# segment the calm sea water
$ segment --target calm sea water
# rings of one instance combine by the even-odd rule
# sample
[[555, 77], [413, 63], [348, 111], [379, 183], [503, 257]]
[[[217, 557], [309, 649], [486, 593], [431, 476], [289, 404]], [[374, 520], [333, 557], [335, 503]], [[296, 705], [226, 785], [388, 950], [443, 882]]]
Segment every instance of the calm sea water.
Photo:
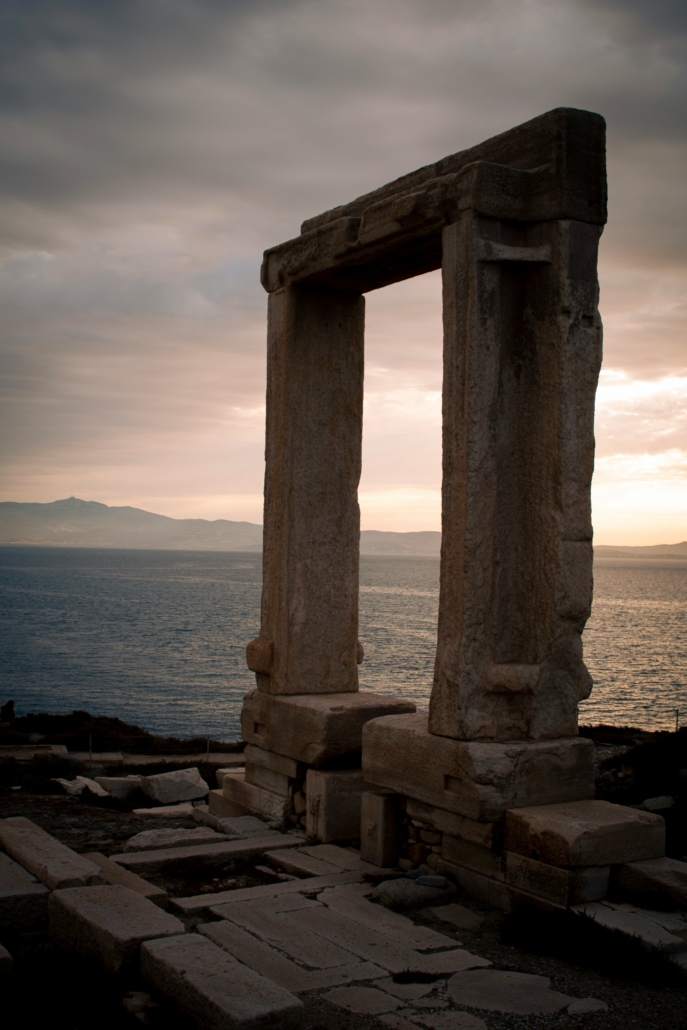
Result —
[[[80, 708], [99, 715], [112, 715], [155, 732], [180, 736], [207, 735], [226, 740], [238, 738], [242, 696], [255, 682], [245, 665], [245, 643], [258, 633], [262, 559], [258, 554], [29, 548], [0, 548], [0, 700], [14, 699], [18, 714], [42, 711], [61, 713]], [[584, 635], [586, 660], [596, 684], [590, 699], [581, 705], [581, 722], [635, 725], [653, 729], [674, 727], [677, 708], [687, 724], [687, 563], [602, 560], [596, 562], [594, 611]], [[438, 559], [427, 558], [365, 557], [361, 558], [360, 635], [366, 654], [360, 673], [362, 688], [407, 697], [426, 707], [432, 680], [438, 595]]]

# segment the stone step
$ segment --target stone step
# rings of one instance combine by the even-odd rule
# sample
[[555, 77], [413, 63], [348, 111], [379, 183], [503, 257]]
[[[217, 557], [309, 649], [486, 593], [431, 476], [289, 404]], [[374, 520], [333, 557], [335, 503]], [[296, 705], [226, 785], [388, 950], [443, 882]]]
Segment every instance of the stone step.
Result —
[[262, 975], [283, 987], [297, 993], [337, 986], [342, 984], [373, 979], [384, 975], [384, 971], [370, 963], [357, 961], [349, 965], [322, 970], [307, 970], [287, 958], [274, 948], [228, 920], [199, 925], [197, 930], [215, 943]]
[[0, 851], [0, 932], [17, 932], [29, 930], [47, 920], [47, 905], [50, 891], [25, 869], [5, 854]]
[[145, 942], [141, 949], [141, 971], [144, 981], [169, 1000], [198, 1026], [211, 1030], [257, 1030], [268, 1027], [272, 1030], [298, 1030], [303, 1021], [303, 1004], [289, 991], [244, 965], [200, 933]]
[[215, 843], [231, 839], [237, 835], [220, 834], [210, 827], [199, 827], [197, 828], [166, 828], [142, 831], [127, 840], [124, 846], [127, 851], [155, 850], [196, 844]]
[[49, 900], [49, 932], [52, 943], [65, 952], [75, 954], [87, 960], [94, 959], [111, 975], [130, 975], [137, 970], [140, 944], [146, 940], [185, 933], [183, 923], [138, 893], [118, 885], [53, 890]]
[[228, 905], [249, 900], [280, 897], [285, 894], [315, 892], [327, 887], [343, 884], [358, 883], [362, 882], [362, 875], [356, 872], [343, 872], [326, 876], [262, 885], [255, 887], [219, 892], [215, 894], [204, 894], [182, 898], [171, 898], [172, 907], [186, 914], [203, 910], [207, 910], [225, 919], [224, 911]]
[[103, 884], [104, 880], [98, 866], [64, 845], [28, 819], [20, 816], [0, 820], [0, 844], [8, 854], [46, 886], [53, 890], [74, 887]]
[[224, 864], [231, 860], [252, 858], [270, 849], [295, 847], [302, 843], [303, 838], [274, 832], [248, 839], [228, 840], [224, 842], [128, 853], [122, 853], [110, 856], [112, 860], [136, 872], [146, 871], [151, 872], [162, 868], [166, 865], [175, 864], [191, 866]]
[[166, 891], [152, 884], [103, 855], [99, 853], [89, 853], [84, 856], [97, 865], [100, 869], [103, 877], [108, 884], [122, 886], [137, 893], [151, 901], [164, 911], [169, 908], [169, 897]]

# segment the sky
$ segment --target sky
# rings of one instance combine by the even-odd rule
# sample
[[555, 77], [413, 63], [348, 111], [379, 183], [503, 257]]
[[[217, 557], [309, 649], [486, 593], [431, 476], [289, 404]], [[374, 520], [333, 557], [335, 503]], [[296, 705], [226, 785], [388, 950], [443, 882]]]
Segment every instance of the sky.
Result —
[[[687, 540], [687, 4], [682, 0], [107, 0], [2, 0], [0, 7], [0, 362], [0, 500], [49, 502], [69, 495], [181, 517], [262, 521], [266, 296], [258, 281], [262, 250], [298, 234], [302, 220], [561, 105], [599, 111], [608, 121], [609, 223], [601, 240], [600, 273], [605, 355], [598, 396], [593, 514], [597, 544], [647, 544]], [[438, 272], [367, 295], [364, 449], [360, 496], [363, 528], [403, 531], [440, 529], [441, 310]]]

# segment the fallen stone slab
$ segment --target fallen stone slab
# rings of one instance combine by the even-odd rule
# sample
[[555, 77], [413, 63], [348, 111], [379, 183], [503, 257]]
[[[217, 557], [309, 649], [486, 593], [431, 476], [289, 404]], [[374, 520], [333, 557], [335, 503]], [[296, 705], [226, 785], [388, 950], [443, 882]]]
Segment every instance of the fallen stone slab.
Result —
[[80, 888], [54, 891], [49, 898], [49, 927], [50, 939], [56, 947], [86, 959], [94, 959], [111, 975], [127, 975], [133, 973], [137, 966], [140, 946], [143, 941], [185, 933], [183, 923], [136, 892], [116, 884], [98, 887]]
[[674, 908], [687, 911], [687, 863], [671, 858], [663, 857], [645, 861], [626, 863], [613, 870], [611, 882], [614, 893], [626, 897], [647, 907]]
[[450, 924], [461, 929], [475, 929], [482, 925], [484, 921], [484, 917], [457, 903], [453, 903], [436, 908], [427, 909], [433, 917]]
[[13, 959], [11, 954], [5, 947], [0, 944], [0, 978], [3, 979], [11, 977], [13, 973]]
[[136, 872], [146, 871], [151, 872], [170, 864], [190, 866], [214, 866], [225, 863], [231, 860], [252, 858], [270, 849], [295, 847], [302, 843], [303, 838], [273, 832], [245, 839], [227, 840], [216, 843], [194, 845], [111, 855], [112, 860]]
[[413, 1022], [431, 1030], [487, 1030], [487, 1024], [480, 1018], [465, 1012], [454, 1011], [452, 1012], [423, 1013], [413, 1017]]
[[144, 831], [137, 834], [127, 840], [124, 846], [127, 851], [134, 850], [150, 850], [204, 843], [213, 843], [228, 839], [226, 835], [219, 834], [210, 828], [201, 827], [192, 829], [182, 829], [168, 828]]
[[225, 906], [246, 900], [273, 898], [288, 893], [315, 893], [324, 888], [342, 884], [359, 883], [363, 877], [357, 873], [341, 873], [325, 877], [319, 877], [268, 884], [250, 888], [241, 888], [236, 890], [171, 899], [172, 906], [185, 913], [207, 910], [225, 919]]
[[100, 869], [103, 877], [107, 884], [121, 886], [134, 891], [151, 901], [164, 911], [169, 908], [169, 897], [166, 891], [152, 884], [103, 855], [99, 853], [89, 853], [84, 856], [95, 863]]
[[337, 986], [357, 981], [367, 981], [382, 975], [384, 971], [370, 963], [353, 960], [350, 965], [342, 965], [327, 969], [307, 970], [294, 962], [272, 946], [229, 920], [221, 920], [216, 922], [198, 925], [197, 930], [252, 969], [288, 990], [298, 993]]
[[266, 852], [264, 856], [266, 860], [285, 872], [304, 877], [322, 876], [340, 872], [340, 867], [305, 854], [300, 850], [291, 850], [285, 853], [282, 849], [277, 851]]
[[649, 950], [666, 953], [687, 950], [687, 941], [666, 929], [651, 917], [648, 912], [629, 911], [603, 903], [590, 903], [585, 905], [576, 906], [571, 910], [581, 917], [591, 920], [598, 925], [617, 932], [635, 940]]
[[133, 815], [146, 816], [150, 816], [160, 818], [183, 818], [192, 817], [194, 809], [191, 803], [182, 803], [182, 804], [151, 808], [141, 808], [133, 809]]
[[107, 792], [117, 799], [124, 800], [137, 790], [140, 789], [141, 776], [131, 774], [123, 777], [98, 776], [94, 777], [95, 782], [101, 786]]
[[371, 899], [389, 908], [409, 909], [427, 905], [437, 904], [455, 894], [455, 887], [451, 884], [445, 888], [438, 888], [430, 886], [419, 885], [412, 879], [401, 878], [382, 881], [374, 890], [371, 895]]
[[519, 1015], [539, 1015], [552, 1014], [566, 1008], [574, 999], [550, 989], [550, 979], [543, 976], [506, 971], [482, 969], [456, 973], [448, 982], [448, 995], [457, 1004], [479, 1009]]
[[609, 1007], [606, 1003], [598, 999], [589, 997], [582, 999], [575, 999], [567, 1008], [567, 1012], [574, 1015], [585, 1014], [604, 1011], [608, 1011]]
[[322, 995], [323, 999], [352, 1013], [366, 1015], [376, 1015], [389, 1012], [401, 1007], [402, 1002], [387, 993], [371, 987], [363, 987], [356, 986], [336, 988]]
[[204, 936], [196, 933], [143, 943], [141, 950], [141, 971], [144, 981], [167, 998], [203, 1030], [296, 1030], [302, 1025], [303, 1005], [293, 994], [239, 962]]
[[224, 796], [223, 789], [211, 790], [207, 797], [209, 813], [219, 818], [238, 817], [246, 815], [246, 810], [245, 806], [230, 800]]
[[602, 801], [590, 800], [515, 809], [506, 812], [504, 835], [504, 849], [547, 864], [560, 867], [607, 866], [661, 857], [665, 854], [665, 823], [661, 816]]
[[328, 843], [326, 844], [310, 845], [300, 848], [300, 852], [348, 871], [358, 870], [373, 876], [382, 876], [397, 872], [396, 868], [387, 868], [379, 867], [360, 858], [360, 852], [352, 848], [344, 848], [334, 844]]
[[97, 865], [70, 849], [25, 817], [18, 816], [0, 820], [0, 844], [11, 857], [44, 884], [53, 890], [74, 887], [103, 884], [104, 880]]
[[47, 920], [47, 906], [49, 891], [47, 887], [37, 881], [30, 873], [4, 853], [0, 852], [0, 932], [20, 932], [32, 929]]
[[202, 778], [196, 767], [141, 777], [141, 790], [152, 799], [162, 804], [167, 804], [188, 801], [207, 796], [210, 788]]

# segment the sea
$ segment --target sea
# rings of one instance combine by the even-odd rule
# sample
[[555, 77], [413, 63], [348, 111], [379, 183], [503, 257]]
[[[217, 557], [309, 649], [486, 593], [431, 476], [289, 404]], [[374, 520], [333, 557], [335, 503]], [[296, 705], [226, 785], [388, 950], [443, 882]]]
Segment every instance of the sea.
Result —
[[[260, 553], [6, 547], [0, 549], [0, 703], [13, 698], [17, 714], [86, 710], [92, 714], [114, 716], [158, 734], [230, 741], [240, 739], [240, 710], [244, 694], [255, 682], [245, 663], [245, 643], [258, 634], [261, 585]], [[636, 726], [653, 731], [687, 723], [687, 561], [596, 559], [594, 608], [583, 637], [585, 659], [594, 681], [591, 697], [580, 705], [580, 723]], [[360, 636], [366, 655], [360, 670], [360, 688], [414, 700], [420, 710], [428, 706], [436, 642], [439, 560], [431, 557], [362, 556], [360, 579]]]

